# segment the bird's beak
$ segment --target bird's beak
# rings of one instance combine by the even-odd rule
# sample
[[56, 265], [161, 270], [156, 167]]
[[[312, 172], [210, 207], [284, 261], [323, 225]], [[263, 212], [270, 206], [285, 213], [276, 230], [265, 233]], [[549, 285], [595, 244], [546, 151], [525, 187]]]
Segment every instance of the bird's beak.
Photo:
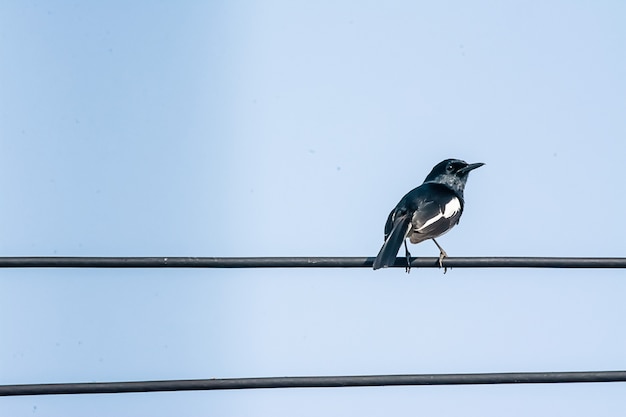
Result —
[[474, 164], [469, 164], [465, 167], [460, 170], [458, 172], [467, 173], [469, 172], [486, 164], [483, 163], [472, 163]]

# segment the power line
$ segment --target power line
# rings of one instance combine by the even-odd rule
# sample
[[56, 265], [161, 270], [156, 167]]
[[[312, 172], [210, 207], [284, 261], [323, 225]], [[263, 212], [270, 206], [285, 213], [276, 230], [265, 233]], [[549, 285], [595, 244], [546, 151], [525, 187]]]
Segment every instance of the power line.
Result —
[[[0, 396], [142, 392], [276, 388], [336, 387], [351, 387], [409, 385], [517, 384], [527, 383], [626, 382], [626, 371], [599, 371], [591, 372], [496, 373], [462, 374], [382, 375], [360, 376], [282, 377], [155, 381], [0, 385]], [[374, 257], [168, 257], [0, 257], [0, 268], [311, 268], [371, 268]], [[444, 259], [444, 266], [462, 268], [626, 268], [626, 258], [522, 257], [457, 257]], [[438, 258], [412, 258], [412, 267], [438, 267]], [[394, 266], [404, 268], [406, 264], [405, 258], [397, 258]]]
[[[0, 268], [371, 268], [374, 258], [370, 257], [0, 257]], [[444, 266], [450, 268], [626, 268], [626, 258], [597, 258], [557, 257], [446, 257], [443, 262]], [[410, 260], [413, 268], [438, 268], [438, 257], [421, 257]], [[403, 258], [397, 258], [394, 267], [405, 267], [407, 261]]]
[[349, 387], [428, 385], [512, 384], [577, 383], [612, 382], [626, 382], [626, 371], [596, 371], [594, 372], [552, 372], [506, 373], [444, 374], [386, 375], [347, 376], [289, 377], [247, 378], [154, 381], [43, 384], [0, 385], [0, 396], [71, 394], [131, 393], [144, 392], [173, 391], [290, 388]]

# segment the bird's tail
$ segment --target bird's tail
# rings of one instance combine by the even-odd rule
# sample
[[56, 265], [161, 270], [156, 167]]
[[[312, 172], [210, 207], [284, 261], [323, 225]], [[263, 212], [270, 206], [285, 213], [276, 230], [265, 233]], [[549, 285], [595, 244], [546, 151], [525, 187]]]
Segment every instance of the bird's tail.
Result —
[[394, 264], [398, 251], [404, 240], [411, 225], [411, 217], [407, 215], [396, 217], [392, 230], [385, 241], [373, 264], [373, 268], [374, 270], [391, 266]]

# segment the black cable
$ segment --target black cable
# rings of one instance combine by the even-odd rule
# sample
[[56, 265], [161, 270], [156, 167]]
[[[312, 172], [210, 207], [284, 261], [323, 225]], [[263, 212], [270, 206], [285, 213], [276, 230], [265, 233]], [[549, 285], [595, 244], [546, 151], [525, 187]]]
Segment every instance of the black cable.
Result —
[[[370, 257], [0, 257], [0, 268], [371, 268], [374, 258]], [[626, 258], [585, 258], [563, 257], [446, 257], [443, 262], [444, 266], [450, 268], [626, 268]], [[438, 257], [412, 258], [411, 267], [439, 268]], [[406, 262], [404, 258], [397, 258], [394, 267], [405, 268]]]
[[598, 371], [596, 372], [548, 372], [512, 373], [443, 374], [389, 375], [347, 376], [291, 377], [245, 378], [190, 380], [144, 381], [128, 382], [80, 383], [9, 385], [0, 386], [0, 396], [46, 395], [59, 394], [89, 394], [202, 390], [216, 390], [286, 388], [388, 386], [411, 385], [458, 385], [481, 384], [522, 384], [557, 383], [626, 382], [626, 371]]

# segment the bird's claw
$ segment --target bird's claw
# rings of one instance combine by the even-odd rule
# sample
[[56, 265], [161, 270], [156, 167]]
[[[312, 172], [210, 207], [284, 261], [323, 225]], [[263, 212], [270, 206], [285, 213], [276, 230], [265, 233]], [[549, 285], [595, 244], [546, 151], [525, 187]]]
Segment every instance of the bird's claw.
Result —
[[444, 267], [443, 264], [443, 260], [446, 256], [447, 258], [447, 253], [445, 251], [441, 250], [440, 253], [440, 255], [438, 259], [439, 267], [441, 268], [443, 267], [444, 269], [444, 273], [445, 275], [447, 271], [447, 267]]
[[405, 251], [405, 255], [407, 263], [405, 270], [406, 273], [410, 273], [411, 267], [411, 259], [410, 261], [411, 256], [406, 243], [406, 238], [404, 241]]
[[444, 249], [440, 246], [438, 242], [433, 238], [432, 240], [436, 245], [440, 251], [440, 255], [438, 260], [439, 266], [441, 269], [443, 266], [444, 270], [444, 275], [447, 271], [447, 267], [444, 267], [443, 264], [443, 259], [448, 256]]

